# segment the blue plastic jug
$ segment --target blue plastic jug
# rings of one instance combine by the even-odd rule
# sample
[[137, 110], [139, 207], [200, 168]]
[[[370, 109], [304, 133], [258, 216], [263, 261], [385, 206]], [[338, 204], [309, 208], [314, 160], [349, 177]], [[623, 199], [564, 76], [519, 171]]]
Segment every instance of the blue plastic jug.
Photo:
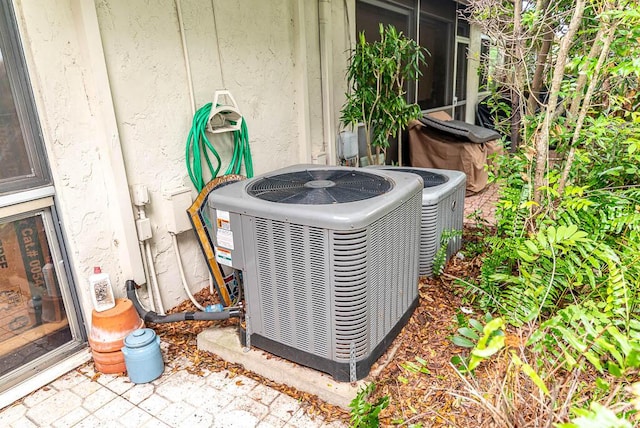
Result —
[[131, 381], [137, 384], [150, 382], [158, 378], [164, 372], [164, 364], [160, 348], [160, 339], [152, 329], [145, 328], [135, 330], [125, 337], [124, 344], [125, 346], [121, 349], [124, 356], [128, 375]]

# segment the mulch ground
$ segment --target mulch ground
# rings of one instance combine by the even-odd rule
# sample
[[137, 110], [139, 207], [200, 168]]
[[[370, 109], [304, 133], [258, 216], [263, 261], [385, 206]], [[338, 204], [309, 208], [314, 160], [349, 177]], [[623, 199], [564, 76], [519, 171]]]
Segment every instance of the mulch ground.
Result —
[[[369, 380], [377, 384], [373, 399], [387, 394], [390, 398], [389, 406], [380, 413], [380, 421], [383, 426], [405, 426], [418, 423], [425, 427], [478, 427], [491, 425], [490, 415], [468, 401], [461, 399], [459, 393], [465, 389], [465, 382], [455, 371], [450, 363], [451, 357], [462, 352], [462, 348], [454, 345], [450, 339], [457, 329], [456, 316], [462, 305], [461, 288], [454, 283], [456, 278], [474, 278], [479, 274], [480, 257], [466, 258], [452, 257], [440, 278], [422, 278], [419, 287], [420, 303], [407, 324], [386, 352], [372, 368]], [[187, 370], [197, 374], [205, 369], [213, 371], [228, 370], [232, 376], [242, 374], [287, 394], [301, 401], [310, 415], [323, 415], [327, 421], [336, 420], [349, 421], [349, 414], [343, 409], [330, 405], [314, 396], [274, 382], [246, 370], [242, 366], [225, 361], [213, 354], [197, 350], [196, 337], [202, 330], [217, 325], [237, 325], [237, 319], [223, 322], [195, 321], [153, 325], [157, 332], [169, 345], [169, 357], [186, 356], [194, 365]], [[206, 289], [195, 297], [204, 305], [218, 301]], [[465, 228], [464, 239], [469, 244], [481, 236], [476, 229]], [[189, 300], [170, 311], [175, 312], [196, 310]], [[477, 376], [483, 377], [480, 370]]]

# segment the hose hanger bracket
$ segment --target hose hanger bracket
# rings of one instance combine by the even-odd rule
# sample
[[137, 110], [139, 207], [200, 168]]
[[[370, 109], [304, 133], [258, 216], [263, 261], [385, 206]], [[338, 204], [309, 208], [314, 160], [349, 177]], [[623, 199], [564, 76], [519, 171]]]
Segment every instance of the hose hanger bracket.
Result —
[[213, 105], [207, 121], [207, 131], [214, 133], [218, 133], [240, 131], [243, 119], [240, 113], [235, 100], [228, 90], [219, 90], [214, 93]]

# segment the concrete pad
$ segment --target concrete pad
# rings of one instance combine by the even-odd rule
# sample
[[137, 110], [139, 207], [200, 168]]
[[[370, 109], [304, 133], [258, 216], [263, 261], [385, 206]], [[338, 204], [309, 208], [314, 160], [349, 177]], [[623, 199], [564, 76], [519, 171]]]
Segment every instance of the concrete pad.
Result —
[[241, 344], [235, 327], [218, 328], [214, 327], [201, 332], [197, 338], [197, 345], [198, 349], [214, 353], [225, 360], [234, 363], [242, 364], [245, 368], [275, 382], [287, 385], [297, 389], [317, 396], [328, 403], [341, 407], [348, 410], [348, 405], [355, 397], [359, 389], [365, 385], [364, 379], [353, 384], [346, 382], [337, 382], [328, 375], [306, 367], [278, 358], [269, 358], [265, 352], [255, 348], [245, 352]]

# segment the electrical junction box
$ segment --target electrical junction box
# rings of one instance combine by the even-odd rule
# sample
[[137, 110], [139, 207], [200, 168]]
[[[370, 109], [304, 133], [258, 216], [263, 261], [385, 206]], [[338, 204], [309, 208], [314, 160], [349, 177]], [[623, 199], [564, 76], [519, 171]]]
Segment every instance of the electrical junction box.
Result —
[[136, 226], [139, 240], [144, 241], [150, 239], [152, 236], [152, 230], [150, 220], [149, 218], [141, 218], [136, 220]]
[[350, 131], [343, 131], [339, 133], [338, 138], [339, 157], [342, 159], [349, 159], [354, 158], [358, 156], [358, 133]]
[[150, 201], [147, 187], [143, 185], [133, 185], [132, 188], [132, 192], [133, 202], [135, 206], [141, 207], [147, 205]]
[[169, 207], [166, 213], [167, 228], [169, 232], [176, 234], [192, 229], [192, 227], [187, 210], [192, 205], [191, 193], [190, 189], [186, 187], [183, 187], [164, 192], [165, 198], [170, 202]]

